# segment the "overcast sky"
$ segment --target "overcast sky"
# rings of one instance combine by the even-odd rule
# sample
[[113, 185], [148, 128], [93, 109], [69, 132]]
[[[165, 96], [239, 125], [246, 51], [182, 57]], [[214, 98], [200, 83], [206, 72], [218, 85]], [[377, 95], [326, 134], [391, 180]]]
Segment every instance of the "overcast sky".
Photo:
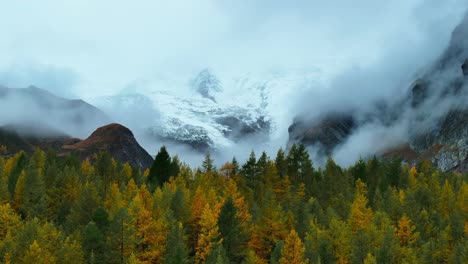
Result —
[[193, 73], [207, 66], [227, 75], [264, 70], [314, 67], [318, 65], [325, 68], [338, 64], [370, 65], [381, 57], [390, 45], [402, 45], [416, 46], [427, 41], [437, 42], [430, 46], [438, 49], [445, 43], [451, 30], [464, 12], [465, 0], [394, 0], [390, 1], [358, 0], [353, 1], [341, 0], [318, 1], [294, 0], [289, 1], [271, 0], [166, 0], [137, 0], [133, 1], [105, 0], [17, 0], [0, 2], [0, 30], [2, 37], [0, 43], [0, 83], [9, 86], [23, 86], [34, 84], [53, 90], [62, 95], [74, 96], [115, 93], [133, 83], [166, 78], [179, 78], [185, 80]]

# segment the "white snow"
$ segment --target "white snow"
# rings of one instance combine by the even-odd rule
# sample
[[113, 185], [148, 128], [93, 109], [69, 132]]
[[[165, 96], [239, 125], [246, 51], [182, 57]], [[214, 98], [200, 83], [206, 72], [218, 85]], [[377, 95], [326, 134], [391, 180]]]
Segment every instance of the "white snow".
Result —
[[[259, 118], [263, 117], [270, 122], [269, 140], [285, 144], [287, 139], [287, 128], [291, 124], [295, 113], [291, 111], [295, 96], [305, 90], [324, 85], [328, 79], [329, 74], [317, 68], [306, 70], [297, 70], [257, 73], [248, 73], [235, 77], [217, 77], [221, 87], [210, 93], [215, 100], [210, 99], [202, 96], [192, 87], [189, 79], [185, 83], [180, 81], [169, 82], [165, 80], [163, 85], [154, 82], [141, 87], [135, 87], [136, 92], [128, 92], [111, 96], [90, 98], [91, 102], [111, 115], [115, 120], [128, 126], [132, 129], [145, 130], [160, 136], [176, 139], [196, 140], [208, 137], [212, 148], [224, 148], [237, 144], [223, 134], [230, 128], [216, 122], [217, 118], [230, 116], [237, 117], [247, 124], [255, 124]], [[136, 135], [142, 134], [137, 131]]]

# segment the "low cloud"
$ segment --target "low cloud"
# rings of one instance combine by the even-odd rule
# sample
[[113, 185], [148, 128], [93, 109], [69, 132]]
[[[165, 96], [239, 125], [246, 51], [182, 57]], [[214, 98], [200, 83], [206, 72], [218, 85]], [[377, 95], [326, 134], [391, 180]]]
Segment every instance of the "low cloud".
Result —
[[77, 90], [76, 90], [80, 83], [80, 77], [72, 70], [68, 68], [57, 67], [52, 65], [47, 65], [28, 63], [23, 63], [19, 64], [15, 64], [6, 66], [0, 68], [0, 85], [15, 88], [24, 88], [33, 85], [50, 91], [57, 95], [67, 97], [78, 97]]

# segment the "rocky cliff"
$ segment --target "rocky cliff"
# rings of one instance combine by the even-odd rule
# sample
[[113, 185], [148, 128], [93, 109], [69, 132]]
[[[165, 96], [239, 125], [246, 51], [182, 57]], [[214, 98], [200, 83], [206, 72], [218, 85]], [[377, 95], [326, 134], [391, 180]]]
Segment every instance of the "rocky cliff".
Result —
[[[468, 170], [468, 15], [457, 27], [453, 32], [450, 43], [441, 56], [418, 78], [413, 82], [407, 93], [388, 104], [395, 106], [387, 111], [367, 113], [371, 120], [377, 120], [389, 127], [398, 123], [405, 123], [408, 136], [407, 143], [402, 145], [392, 147], [382, 153], [376, 153], [386, 157], [393, 156], [398, 156], [410, 162], [416, 162], [422, 159], [430, 159], [443, 170]], [[320, 120], [304, 122], [304, 117], [296, 119], [289, 129], [290, 143], [299, 142], [308, 145], [319, 146], [321, 152], [329, 155], [339, 146], [345, 143], [356, 129], [366, 125], [368, 121], [361, 115], [360, 122], [355, 122], [358, 118], [352, 114], [342, 112], [326, 116]]]

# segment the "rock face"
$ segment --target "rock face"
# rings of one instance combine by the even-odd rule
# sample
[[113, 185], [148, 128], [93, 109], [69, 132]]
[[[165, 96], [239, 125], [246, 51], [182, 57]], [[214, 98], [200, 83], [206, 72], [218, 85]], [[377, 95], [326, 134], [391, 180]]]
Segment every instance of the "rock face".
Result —
[[182, 122], [180, 119], [175, 118], [171, 118], [166, 120], [161, 124], [157, 124], [147, 129], [148, 135], [158, 140], [164, 141], [168, 141], [173, 143], [177, 143], [189, 146], [195, 150], [203, 153], [211, 149], [213, 145], [213, 142], [208, 132], [204, 127]]
[[[396, 101], [395, 107], [389, 111], [370, 113], [369, 115], [388, 126], [391, 126], [402, 120], [407, 121], [408, 143], [402, 146], [395, 146], [384, 152], [383, 156], [399, 156], [410, 162], [415, 162], [422, 159], [430, 159], [443, 170], [453, 170], [468, 171], [468, 165], [468, 14], [460, 25], [453, 31], [451, 40], [446, 50], [425, 73], [416, 80], [409, 89], [409, 93]], [[325, 154], [331, 154], [335, 147], [345, 142], [355, 129], [366, 124], [366, 120], [360, 119], [359, 124], [354, 121], [358, 119], [352, 115], [342, 114], [329, 116], [319, 121], [305, 123], [297, 121], [289, 128], [290, 142], [298, 142], [308, 145], [320, 145]], [[390, 113], [397, 113], [393, 117]]]
[[245, 116], [241, 115], [240, 116], [230, 115], [222, 116], [215, 119], [217, 123], [227, 128], [222, 132], [227, 138], [231, 139], [235, 142], [251, 135], [257, 135], [263, 133], [267, 134], [270, 130], [270, 122], [266, 116], [260, 116], [253, 122], [246, 122], [246, 120], [249, 120], [249, 116]]
[[410, 124], [415, 124], [416, 128], [421, 127], [425, 129], [410, 129], [410, 146], [415, 150], [421, 153], [425, 152], [436, 146], [443, 146], [430, 157], [442, 170], [467, 170], [468, 134], [468, 15], [453, 32], [451, 41], [447, 49], [426, 74], [420, 80], [421, 85], [419, 91], [412, 90], [413, 102], [414, 98], [418, 98], [417, 103], [413, 105], [413, 118]]
[[216, 102], [216, 101], [215, 97], [218, 92], [222, 91], [221, 84], [221, 83], [215, 75], [211, 73], [208, 69], [203, 69], [191, 82], [192, 87], [203, 97], [208, 99], [214, 102]]
[[70, 151], [77, 152], [83, 156], [81, 157], [87, 157], [99, 151], [107, 151], [117, 160], [124, 163], [126, 162], [141, 169], [145, 169], [150, 167], [153, 161], [152, 157], [140, 146], [134, 137], [133, 133], [127, 128], [118, 124], [111, 124], [99, 128], [86, 139], [72, 145], [64, 145], [62, 149]]
[[304, 121], [296, 120], [289, 128], [290, 142], [299, 142], [305, 145], [318, 147], [318, 153], [322, 155], [330, 155], [337, 146], [345, 141], [352, 133], [356, 126], [356, 123], [352, 115], [344, 114], [338, 114], [334, 113], [327, 116], [318, 121], [310, 123]]

